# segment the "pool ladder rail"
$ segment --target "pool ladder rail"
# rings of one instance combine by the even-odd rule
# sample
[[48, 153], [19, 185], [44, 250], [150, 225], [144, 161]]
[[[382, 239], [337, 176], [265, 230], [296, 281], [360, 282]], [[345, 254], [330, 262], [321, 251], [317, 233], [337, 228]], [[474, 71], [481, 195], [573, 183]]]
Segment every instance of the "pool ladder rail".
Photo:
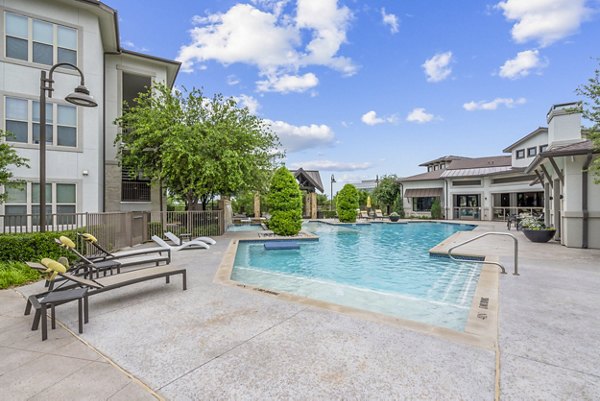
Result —
[[[464, 261], [464, 259], [457, 258], [452, 255], [452, 251], [460, 247], [484, 237], [491, 235], [502, 236], [508, 236], [512, 238], [514, 242], [514, 270], [513, 275], [519, 275], [518, 270], [518, 240], [513, 234], [501, 232], [486, 232], [452, 247], [448, 250], [447, 254], [450, 259], [457, 261]], [[472, 261], [478, 263], [491, 264], [496, 265], [500, 267], [502, 274], [506, 274], [506, 269], [501, 263], [492, 261], [480, 260], [474, 260]]]

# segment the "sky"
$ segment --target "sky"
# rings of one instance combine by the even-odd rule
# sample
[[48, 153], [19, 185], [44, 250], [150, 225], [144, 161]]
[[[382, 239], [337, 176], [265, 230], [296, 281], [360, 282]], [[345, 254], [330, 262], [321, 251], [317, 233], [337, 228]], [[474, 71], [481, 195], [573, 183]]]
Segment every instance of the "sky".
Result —
[[175, 86], [201, 88], [207, 97], [217, 93], [233, 97], [271, 125], [286, 151], [287, 168], [319, 169], [328, 194], [331, 174], [335, 174], [334, 194], [345, 183], [389, 175], [408, 176], [426, 171], [418, 164], [448, 154], [471, 157], [501, 155], [504, 148], [540, 126], [546, 126], [545, 116], [552, 104], [581, 100], [574, 91], [593, 75], [600, 62], [600, 0], [504, 0], [500, 1], [446, 0], [398, 0], [376, 1], [342, 0], [178, 0], [169, 2], [162, 0], [105, 0], [118, 11], [122, 46], [128, 49], [183, 62]]

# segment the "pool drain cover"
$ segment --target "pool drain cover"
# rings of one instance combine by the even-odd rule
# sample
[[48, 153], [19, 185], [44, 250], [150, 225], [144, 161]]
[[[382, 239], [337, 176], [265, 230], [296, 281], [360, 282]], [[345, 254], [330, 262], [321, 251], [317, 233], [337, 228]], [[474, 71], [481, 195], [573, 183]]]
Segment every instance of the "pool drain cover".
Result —
[[480, 301], [479, 307], [483, 309], [488, 309], [489, 299], [490, 298], [484, 298], [482, 297]]

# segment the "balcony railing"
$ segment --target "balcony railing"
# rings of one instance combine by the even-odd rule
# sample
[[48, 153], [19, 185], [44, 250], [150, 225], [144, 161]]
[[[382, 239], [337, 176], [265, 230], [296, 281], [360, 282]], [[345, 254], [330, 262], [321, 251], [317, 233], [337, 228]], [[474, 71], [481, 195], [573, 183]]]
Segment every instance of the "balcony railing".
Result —
[[122, 181], [122, 194], [121, 199], [122, 201], [141, 202], [147, 202], [151, 201], [151, 186], [149, 181]]
[[535, 217], [539, 217], [543, 213], [544, 209], [543, 207], [492, 207], [493, 215], [493, 220], [500, 221], [507, 221], [510, 215], [517, 215], [526, 214], [531, 215]]

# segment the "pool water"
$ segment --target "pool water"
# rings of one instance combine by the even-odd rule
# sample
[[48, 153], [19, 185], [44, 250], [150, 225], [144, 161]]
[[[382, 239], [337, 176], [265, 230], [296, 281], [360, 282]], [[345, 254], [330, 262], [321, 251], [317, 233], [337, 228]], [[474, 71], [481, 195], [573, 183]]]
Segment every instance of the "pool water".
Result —
[[354, 225], [337, 226], [320, 223], [307, 223], [302, 228], [319, 236], [319, 241], [300, 241], [300, 250], [264, 250], [264, 242], [240, 242], [235, 259], [232, 280], [280, 292], [285, 292], [324, 301], [394, 316], [460, 331], [464, 330], [480, 272], [480, 264], [471, 262], [457, 262], [447, 258], [430, 256], [428, 250], [457, 231], [472, 230], [474, 226], [468, 225], [429, 223]]
[[241, 225], [232, 225], [227, 228], [227, 231], [236, 232], [245, 232], [258, 231], [262, 231], [262, 226], [259, 224], [245, 224]]

